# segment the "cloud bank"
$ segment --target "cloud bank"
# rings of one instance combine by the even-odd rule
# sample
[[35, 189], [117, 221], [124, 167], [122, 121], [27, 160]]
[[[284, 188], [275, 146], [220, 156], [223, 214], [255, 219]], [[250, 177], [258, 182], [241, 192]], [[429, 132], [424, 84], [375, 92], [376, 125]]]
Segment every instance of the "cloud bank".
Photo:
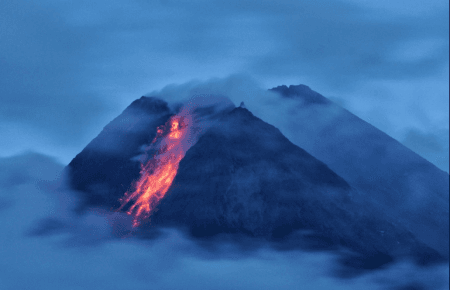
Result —
[[129, 288], [138, 289], [193, 289], [204, 288], [227, 289], [298, 289], [299, 285], [309, 289], [408, 289], [448, 289], [448, 264], [422, 267], [405, 260], [385, 268], [344, 279], [335, 274], [339, 272], [338, 257], [331, 252], [280, 251], [265, 246], [253, 251], [243, 251], [231, 243], [220, 243], [213, 247], [205, 247], [184, 236], [182, 232], [171, 229], [164, 230], [162, 234], [151, 239], [142, 240], [125, 234], [132, 222], [128, 216], [97, 209], [93, 209], [81, 216], [72, 212], [77, 202], [76, 195], [65, 187], [60, 173], [63, 166], [51, 158], [37, 153], [28, 153], [23, 155], [0, 159], [0, 200], [8, 201], [8, 205], [0, 209], [2, 237], [0, 241], [0, 286], [4, 289], [96, 289], [100, 288], [117, 289]]

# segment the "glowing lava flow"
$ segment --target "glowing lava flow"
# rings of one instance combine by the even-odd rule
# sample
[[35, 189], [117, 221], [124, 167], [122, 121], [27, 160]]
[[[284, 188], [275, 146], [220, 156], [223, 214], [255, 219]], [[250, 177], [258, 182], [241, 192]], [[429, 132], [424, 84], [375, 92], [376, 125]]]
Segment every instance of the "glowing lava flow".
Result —
[[190, 145], [187, 136], [190, 132], [190, 126], [193, 118], [188, 114], [173, 116], [165, 125], [157, 128], [157, 134], [149, 148], [152, 149], [158, 149], [154, 156], [144, 165], [141, 164], [141, 174], [140, 179], [135, 182], [133, 192], [126, 192], [124, 198], [120, 199], [121, 205], [120, 210], [130, 202], [134, 202], [128, 210], [127, 213], [134, 216], [133, 225], [135, 227], [139, 225], [142, 220], [148, 218], [153, 210], [169, 189], [177, 173], [179, 163]]

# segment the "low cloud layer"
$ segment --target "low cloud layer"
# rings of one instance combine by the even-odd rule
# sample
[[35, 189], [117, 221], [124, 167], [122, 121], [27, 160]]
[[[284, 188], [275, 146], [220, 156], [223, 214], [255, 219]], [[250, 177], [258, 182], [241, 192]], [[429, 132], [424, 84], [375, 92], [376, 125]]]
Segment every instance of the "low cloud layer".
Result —
[[299, 285], [309, 289], [404, 289], [408, 287], [416, 289], [448, 289], [448, 265], [438, 265], [430, 267], [420, 267], [408, 261], [400, 261], [386, 268], [345, 279], [336, 276], [338, 256], [330, 252], [280, 251], [265, 247], [249, 252], [243, 252], [232, 244], [220, 243], [213, 249], [200, 246], [176, 230], [166, 229], [158, 239], [142, 240], [125, 236], [117, 231], [127, 231], [131, 222], [128, 216], [98, 209], [93, 209], [83, 215], [75, 215], [72, 210], [77, 203], [76, 195], [63, 186], [60, 173], [62, 166], [53, 159], [40, 154], [30, 153], [23, 155], [0, 159], [1, 200], [7, 200], [10, 205], [0, 209], [2, 237], [0, 241], [0, 253], [2, 257], [0, 264], [0, 284], [3, 289], [97, 289], [101, 288], [116, 289], [130, 288], [137, 289], [192, 289], [205, 288], [226, 289], [298, 289]]

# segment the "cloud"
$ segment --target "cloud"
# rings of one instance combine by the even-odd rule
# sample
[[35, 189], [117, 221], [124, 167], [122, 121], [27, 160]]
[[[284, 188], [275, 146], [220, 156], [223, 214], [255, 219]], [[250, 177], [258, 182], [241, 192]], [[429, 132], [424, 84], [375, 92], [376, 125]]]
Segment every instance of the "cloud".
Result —
[[[375, 14], [370, 18], [372, 11], [368, 5], [357, 5], [348, 1], [331, 1], [318, 4], [300, 2], [285, 2], [276, 8], [267, 3], [261, 6], [265, 7], [267, 19], [264, 23], [265, 36], [277, 43], [277, 49], [268, 54], [252, 59], [253, 69], [263, 74], [289, 77], [295, 75], [310, 79], [320, 79], [335, 87], [352, 86], [356, 83], [370, 79], [394, 79], [415, 78], [434, 74], [443, 67], [448, 58], [447, 54], [448, 48], [446, 32], [448, 28], [443, 25], [448, 15], [435, 10], [434, 19], [408, 16], [400, 19], [388, 14]], [[399, 57], [392, 57], [400, 48]], [[433, 44], [420, 47], [424, 42]], [[404, 52], [413, 49], [415, 53]]]
[[[358, 96], [368, 96], [376, 102], [366, 82], [376, 80], [403, 80], [410, 84], [396, 90], [387, 89], [394, 98], [399, 98], [412, 86], [411, 81], [426, 78], [448, 80], [448, 74], [440, 72], [448, 63], [448, 3], [434, 2], [408, 4], [409, 9], [404, 9], [405, 1], [391, 1], [382, 5], [352, 0], [307, 3], [289, 0], [273, 2], [231, 1], [219, 3], [202, 0], [177, 2], [167, 1], [146, 2], [140, 1], [117, 1], [99, 2], [79, 1], [75, 3], [48, 0], [37, 3], [22, 1], [1, 4], [0, 35], [4, 43], [0, 51], [0, 84], [2, 99], [0, 114], [0, 130], [7, 140], [0, 143], [1, 154], [10, 155], [26, 149], [34, 149], [49, 154], [57, 154], [65, 164], [90, 141], [102, 127], [132, 101], [149, 90], [161, 88], [169, 83], [182, 83], [192, 79], [206, 79], [238, 73], [250, 74], [267, 89], [275, 85], [304, 83], [324, 94], [343, 98], [352, 107], [358, 107]], [[448, 93], [432, 90], [439, 95], [433, 103], [438, 104], [447, 98]], [[410, 101], [422, 103], [420, 94], [413, 94]], [[432, 110], [422, 109], [426, 115], [433, 115]], [[376, 119], [382, 119], [382, 114], [377, 114]]]
[[[336, 100], [345, 108], [362, 119], [376, 127], [402, 143], [443, 170], [448, 172], [447, 152], [448, 142], [448, 123], [449, 117], [448, 112], [441, 109], [448, 106], [448, 98], [442, 98], [448, 94], [448, 82], [439, 77], [435, 78], [430, 77], [412, 82], [407, 80], [401, 81], [369, 81], [364, 85], [358, 86], [352, 93], [335, 95], [330, 98]], [[411, 136], [407, 137], [411, 131], [420, 132], [434, 137], [435, 149], [442, 148], [441, 150], [431, 152], [429, 148], [418, 146], [416, 142], [411, 142]], [[448, 75], [448, 70], [443, 70], [440, 75]]]
[[[158, 238], [140, 240], [132, 237], [114, 236], [114, 227], [112, 221], [122, 221], [122, 226], [127, 223], [120, 214], [94, 209], [84, 215], [77, 215], [72, 212], [77, 200], [68, 198], [74, 192], [61, 192], [61, 165], [51, 158], [40, 154], [29, 153], [24, 155], [0, 159], [0, 181], [2, 185], [1, 198], [9, 197], [15, 204], [0, 212], [2, 217], [0, 246], [1, 262], [0, 280], [3, 289], [31, 288], [38, 289], [96, 289], [100, 288], [117, 289], [129, 288], [144, 289], [151, 287], [162, 289], [195, 289], [202, 288], [233, 289], [298, 289], [299, 285], [313, 289], [383, 289], [390, 287], [420, 286], [429, 289], [448, 289], [448, 265], [438, 265], [431, 267], [419, 267], [407, 261], [401, 261], [386, 268], [343, 280], [335, 276], [338, 256], [329, 252], [279, 251], [265, 247], [249, 252], [243, 252], [232, 243], [223, 242], [216, 245], [213, 251], [196, 243], [181, 232], [166, 228]], [[35, 229], [39, 222], [47, 232], [29, 234], [31, 229]], [[66, 226], [64, 230], [57, 229]]]
[[2, 97], [0, 112], [0, 129], [4, 137], [0, 142], [1, 153], [9, 155], [20, 151], [32, 149], [48, 153], [52, 151], [64, 156], [68, 152], [75, 153], [74, 149], [85, 144], [88, 131], [104, 116], [112, 117], [106, 113], [113, 108], [112, 102], [101, 101], [98, 93], [87, 87], [86, 83], [90, 81], [83, 55], [88, 49], [90, 37], [82, 31], [64, 25], [60, 12], [47, 1], [40, 4], [22, 2], [0, 3], [1, 16], [0, 27], [0, 37], [5, 41], [0, 50], [0, 93]]

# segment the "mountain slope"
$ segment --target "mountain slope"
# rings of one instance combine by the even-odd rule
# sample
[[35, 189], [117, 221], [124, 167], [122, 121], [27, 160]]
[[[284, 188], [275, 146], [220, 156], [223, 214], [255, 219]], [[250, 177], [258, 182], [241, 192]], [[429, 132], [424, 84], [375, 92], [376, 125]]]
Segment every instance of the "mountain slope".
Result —
[[128, 189], [133, 181], [139, 177], [140, 163], [131, 159], [141, 153], [140, 146], [149, 144], [156, 134], [156, 127], [166, 122], [172, 114], [167, 103], [159, 99], [143, 97], [136, 100], [102, 130], [100, 134], [89, 143], [69, 164], [66, 169], [69, 170], [71, 188], [81, 192], [82, 202], [80, 210], [90, 206], [103, 206], [108, 208], [116, 208], [120, 205], [118, 200]]
[[334, 171], [345, 179], [361, 193], [363, 199], [377, 206], [378, 210], [384, 214], [391, 216], [391, 219], [404, 225], [422, 241], [438, 250], [448, 258], [449, 252], [449, 175], [383, 132], [327, 99], [304, 85], [296, 86], [280, 86], [269, 90], [280, 94], [281, 98], [298, 99], [298, 105], [292, 108], [292, 114], [288, 119], [290, 120], [288, 136], [292, 141], [326, 164]]
[[219, 126], [215, 126], [208, 130], [188, 152], [181, 162], [172, 190], [167, 194], [157, 212], [151, 220], [157, 223], [165, 223], [170, 220], [188, 219], [192, 215], [193, 227], [200, 220], [216, 221], [219, 228], [224, 226], [230, 229], [241, 229], [256, 235], [265, 235], [270, 233], [277, 223], [282, 224], [281, 218], [286, 222], [295, 224], [295, 217], [300, 214], [299, 207], [305, 207], [307, 203], [323, 198], [323, 204], [331, 201], [340, 202], [350, 202], [352, 192], [348, 183], [332, 171], [324, 164], [293, 144], [274, 127], [253, 116], [247, 109], [237, 108], [222, 118]]
[[366, 204], [353, 201], [358, 195], [347, 182], [305, 151], [291, 143], [279, 130], [252, 115], [247, 109], [237, 108], [224, 116], [219, 124], [209, 129], [188, 152], [181, 162], [174, 184], [151, 217], [151, 225], [176, 226], [187, 227], [191, 234], [197, 237], [207, 237], [222, 233], [243, 233], [251, 236], [266, 237], [272, 240], [288, 239], [297, 230], [312, 230], [317, 239], [317, 243], [328, 243], [330, 247], [345, 246], [361, 254], [373, 264], [391, 262], [395, 257], [410, 256], [424, 262], [440, 259], [436, 252], [417, 241], [412, 234], [399, 225], [390, 222]]

